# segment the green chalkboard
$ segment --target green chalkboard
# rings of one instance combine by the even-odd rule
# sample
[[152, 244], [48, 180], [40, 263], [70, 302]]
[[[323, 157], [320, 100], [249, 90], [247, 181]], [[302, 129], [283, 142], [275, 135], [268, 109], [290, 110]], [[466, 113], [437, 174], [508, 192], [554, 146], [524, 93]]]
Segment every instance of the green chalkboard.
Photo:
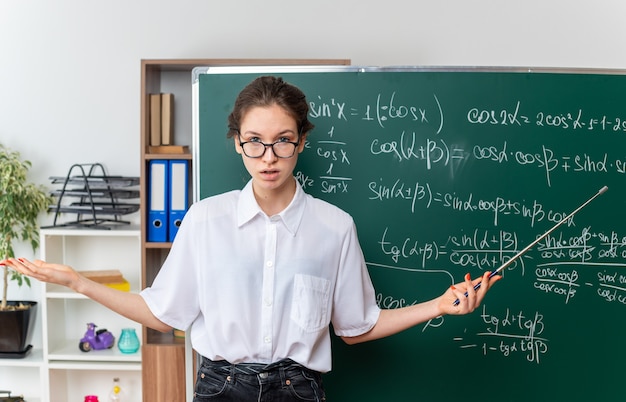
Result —
[[257, 75], [273, 73], [300, 87], [307, 95], [315, 128], [297, 165], [296, 176], [307, 192], [341, 207], [354, 217], [368, 266], [382, 308], [396, 308], [436, 297], [468, 272], [474, 277], [501, 265], [604, 187], [610, 188], [505, 270], [503, 280], [491, 291], [480, 310], [463, 317], [444, 316], [387, 339], [350, 347], [334, 339], [334, 370], [325, 376], [329, 401], [603, 401], [623, 400], [626, 346], [626, 76], [617, 71], [546, 71], [349, 68], [338, 71], [227, 71], [207, 69], [194, 70], [196, 141], [194, 148], [198, 199], [240, 187], [249, 179], [231, 141], [226, 140], [226, 117], [238, 92]]

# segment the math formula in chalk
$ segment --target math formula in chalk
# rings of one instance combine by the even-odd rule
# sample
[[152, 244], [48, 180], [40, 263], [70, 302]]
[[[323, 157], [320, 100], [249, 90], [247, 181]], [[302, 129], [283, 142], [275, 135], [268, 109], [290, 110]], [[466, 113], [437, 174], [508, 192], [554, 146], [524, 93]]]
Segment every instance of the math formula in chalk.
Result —
[[495, 353], [507, 358], [518, 358], [532, 363], [540, 364], [543, 358], [549, 351], [548, 340], [542, 336], [546, 328], [543, 315], [539, 312], [528, 313], [522, 310], [512, 310], [508, 308], [498, 314], [483, 306], [480, 315], [483, 326], [478, 333], [469, 333], [453, 338], [459, 348], [468, 350], [479, 349], [483, 355]]
[[[574, 111], [556, 112], [528, 108], [520, 101], [510, 101], [511, 107], [500, 108], [483, 106], [470, 108], [466, 111], [447, 111], [445, 107], [450, 101], [435, 94], [419, 94], [398, 92], [372, 94], [372, 102], [356, 105], [335, 98], [325, 99], [319, 95], [310, 103], [312, 120], [325, 121], [333, 127], [327, 133], [330, 137], [343, 139], [335, 142], [335, 149], [324, 146], [328, 152], [345, 155], [348, 138], [352, 141], [368, 141], [370, 154], [378, 158], [389, 158], [397, 163], [416, 162], [426, 170], [447, 168], [460, 171], [469, 163], [475, 163], [517, 166], [537, 175], [537, 180], [542, 180], [551, 188], [555, 175], [616, 174], [626, 174], [626, 157], [617, 150], [610, 150], [599, 154], [591, 153], [584, 149], [579, 152], [564, 151], [558, 144], [518, 142], [503, 140], [487, 142], [479, 135], [473, 143], [459, 142], [457, 128], [447, 130], [444, 121], [464, 121], [470, 126], [483, 126], [493, 130], [495, 126], [502, 133], [525, 126], [534, 133], [549, 129], [574, 132], [600, 133], [618, 135], [626, 131], [626, 116], [595, 115], [580, 108]], [[364, 138], [360, 135], [355, 139], [352, 131], [354, 127], [348, 123], [356, 121], [376, 122], [380, 129], [373, 132], [373, 137]], [[330, 187], [328, 180], [346, 181], [355, 173], [349, 172], [333, 177], [333, 165], [323, 172], [317, 173], [325, 178], [318, 184]], [[361, 167], [357, 165], [352, 168], [360, 171]], [[398, 127], [397, 120], [404, 123]], [[326, 140], [318, 140], [321, 145]], [[393, 126], [385, 123], [395, 122]], [[326, 153], [320, 157], [328, 158]], [[527, 112], [523, 109], [534, 109]]]
[[[565, 304], [572, 303], [581, 292], [610, 303], [626, 306], [626, 235], [620, 235], [616, 232], [604, 233], [587, 226], [570, 235], [548, 235], [524, 256], [505, 269], [502, 273], [508, 276], [533, 278], [528, 292], [545, 295]], [[415, 237], [399, 236], [396, 228], [389, 226], [383, 229], [377, 243], [383, 259], [375, 261], [368, 261], [368, 265], [377, 269], [399, 269], [421, 273], [438, 272], [453, 279], [469, 271], [493, 271], [515, 255], [523, 248], [517, 233], [500, 230], [475, 229], [466, 233], [451, 234], [443, 241], [420, 241]]]

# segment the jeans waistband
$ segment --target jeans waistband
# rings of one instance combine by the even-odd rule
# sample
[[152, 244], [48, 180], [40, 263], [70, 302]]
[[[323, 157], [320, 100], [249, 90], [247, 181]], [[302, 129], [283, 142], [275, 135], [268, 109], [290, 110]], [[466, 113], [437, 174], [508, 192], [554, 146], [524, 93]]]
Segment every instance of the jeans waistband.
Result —
[[279, 369], [302, 369], [312, 373], [319, 374], [318, 372], [311, 370], [300, 364], [290, 359], [283, 359], [269, 364], [261, 363], [241, 363], [233, 364], [225, 360], [214, 361], [204, 357], [202, 359], [202, 364], [219, 370], [243, 374], [258, 374]]
[[[322, 382], [322, 373], [309, 369], [302, 365], [290, 359], [284, 359], [270, 364], [256, 363], [243, 363], [233, 364], [225, 360], [213, 361], [203, 356], [201, 362], [202, 368], [199, 370], [204, 370], [215, 373], [221, 371], [225, 376], [227, 382], [233, 386], [239, 383], [247, 384], [247, 386], [257, 387], [260, 396], [264, 386], [263, 384], [276, 384], [273, 386], [266, 389], [276, 391], [275, 385], [279, 383], [286, 385], [290, 385], [293, 380], [297, 379], [298, 382], [307, 381], [310, 385], [311, 389], [314, 394], [314, 398], [309, 400], [319, 402], [325, 402], [325, 394]], [[202, 383], [201, 378], [205, 378], [204, 373], [198, 377], [198, 384]], [[293, 392], [281, 385], [282, 392]]]

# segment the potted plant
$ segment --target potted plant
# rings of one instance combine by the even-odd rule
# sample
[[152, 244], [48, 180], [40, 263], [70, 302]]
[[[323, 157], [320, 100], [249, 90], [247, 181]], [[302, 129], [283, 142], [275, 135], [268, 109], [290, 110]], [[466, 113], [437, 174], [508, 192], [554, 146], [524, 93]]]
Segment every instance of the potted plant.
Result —
[[[29, 242], [35, 252], [39, 245], [38, 214], [47, 210], [53, 199], [43, 187], [28, 182], [27, 174], [32, 162], [22, 160], [19, 153], [11, 150], [0, 143], [0, 261], [14, 256], [14, 243], [20, 241]], [[20, 286], [25, 283], [30, 286], [29, 278], [22, 275], [6, 266], [3, 266], [3, 286], [2, 299], [0, 305], [0, 357], [21, 357], [26, 355], [31, 346], [27, 344], [30, 334], [30, 328], [35, 312], [36, 302], [30, 301], [7, 301], [9, 282], [15, 282]]]

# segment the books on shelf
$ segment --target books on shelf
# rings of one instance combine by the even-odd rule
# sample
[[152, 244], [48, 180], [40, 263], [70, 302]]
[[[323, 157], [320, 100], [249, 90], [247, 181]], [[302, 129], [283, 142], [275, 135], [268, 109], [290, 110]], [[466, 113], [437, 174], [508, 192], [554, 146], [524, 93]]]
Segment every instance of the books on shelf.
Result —
[[161, 145], [172, 145], [173, 143], [172, 133], [173, 129], [173, 94], [169, 93], [162, 93], [161, 96]]
[[168, 146], [174, 144], [174, 94], [170, 93], [159, 93], [155, 94], [149, 94], [149, 111], [150, 109], [149, 130], [150, 135], [149, 142], [149, 146]]
[[80, 271], [79, 272], [80, 274], [93, 281], [107, 286], [116, 289], [126, 291], [130, 291], [130, 286], [129, 282], [125, 279], [120, 271], [116, 269], [111, 270]]
[[161, 94], [149, 94], [150, 118], [150, 125], [149, 129], [150, 133], [150, 145], [161, 145]]

